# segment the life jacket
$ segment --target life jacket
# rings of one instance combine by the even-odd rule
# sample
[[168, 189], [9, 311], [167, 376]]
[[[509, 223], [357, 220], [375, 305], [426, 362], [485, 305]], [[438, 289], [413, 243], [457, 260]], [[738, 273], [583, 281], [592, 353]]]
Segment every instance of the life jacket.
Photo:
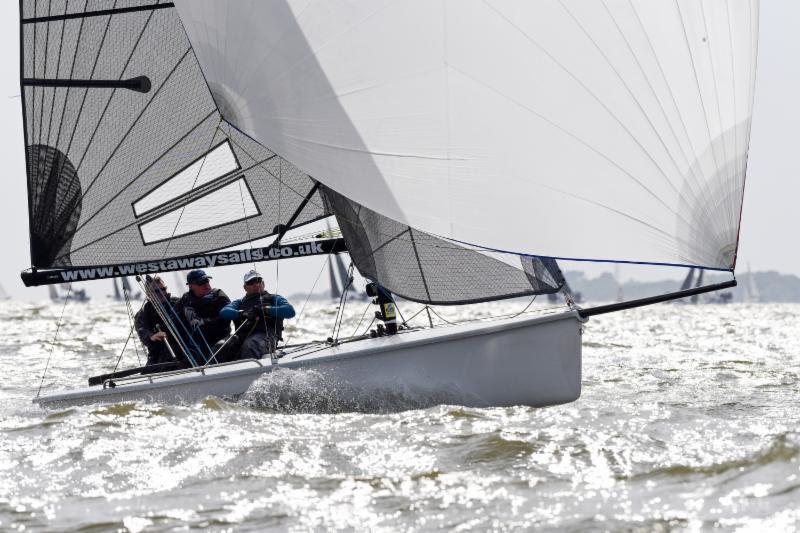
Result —
[[[252, 330], [246, 326], [245, 333], [249, 333], [257, 331], [264, 333], [278, 340], [282, 340], [283, 325], [284, 319], [267, 315], [258, 311], [257, 316], [256, 323]], [[264, 291], [259, 294], [247, 294], [240, 302], [239, 310], [246, 312], [252, 309], [264, 306], [271, 306], [274, 300], [273, 295], [266, 291]], [[236, 320], [235, 324], [237, 328], [241, 325], [242, 320]]]
[[212, 344], [217, 341], [230, 335], [230, 322], [226, 320], [219, 318], [219, 311], [231, 301], [222, 290], [217, 288], [212, 290], [210, 293], [202, 297], [195, 296], [190, 290], [181, 297], [181, 304], [187, 321], [190, 320], [191, 311], [187, 313], [186, 310], [191, 309], [197, 318], [208, 319], [215, 319], [203, 325], [201, 329], [208, 342]]

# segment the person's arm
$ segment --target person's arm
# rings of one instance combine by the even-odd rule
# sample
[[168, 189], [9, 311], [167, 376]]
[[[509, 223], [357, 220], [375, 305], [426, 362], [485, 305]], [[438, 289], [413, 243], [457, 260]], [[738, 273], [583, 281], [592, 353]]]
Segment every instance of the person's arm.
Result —
[[273, 305], [268, 308], [268, 314], [273, 317], [285, 319], [292, 319], [295, 315], [295, 311], [292, 305], [281, 295], [273, 295]]
[[147, 319], [146, 307], [142, 307], [136, 314], [134, 318], [135, 329], [140, 340], [145, 347], [149, 349], [152, 347], [154, 341], [150, 339], [156, 332], [151, 329]]
[[209, 322], [213, 321], [217, 321], [225, 324], [223, 325], [228, 325], [231, 318], [227, 318], [222, 315], [222, 310], [226, 307], [231, 304], [231, 300], [226, 294], [225, 292], [220, 289], [217, 293], [215, 299], [215, 306], [220, 309], [217, 317], [213, 317], [209, 318]]
[[220, 318], [227, 320], [234, 320], [238, 318], [239, 312], [239, 308], [241, 304], [241, 300], [237, 299], [229, 303], [222, 308], [219, 313]]

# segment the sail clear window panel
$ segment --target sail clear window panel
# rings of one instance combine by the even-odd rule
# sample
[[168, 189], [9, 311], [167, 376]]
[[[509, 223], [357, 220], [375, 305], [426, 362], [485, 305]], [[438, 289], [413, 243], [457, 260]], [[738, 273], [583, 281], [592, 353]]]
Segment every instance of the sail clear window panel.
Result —
[[177, 174], [170, 178], [154, 190], [133, 204], [134, 213], [139, 216], [157, 207], [165, 204], [179, 197], [229, 174], [241, 168], [227, 140], [187, 167]]
[[557, 2], [450, 0], [336, 4], [336, 10], [324, 3], [250, 3], [180, 0], [176, 3], [209, 83], [224, 88], [236, 115], [249, 118], [239, 127], [316, 179], [363, 206], [428, 233], [492, 249], [554, 257], [689, 265], [730, 270], [734, 261], [745, 174], [755, 73], [758, 25], [758, 1], [720, 0]]
[[173, 210], [157, 218], [139, 226], [144, 244], [149, 244], [225, 225], [259, 215], [259, 211], [245, 179], [242, 178], [179, 208]]

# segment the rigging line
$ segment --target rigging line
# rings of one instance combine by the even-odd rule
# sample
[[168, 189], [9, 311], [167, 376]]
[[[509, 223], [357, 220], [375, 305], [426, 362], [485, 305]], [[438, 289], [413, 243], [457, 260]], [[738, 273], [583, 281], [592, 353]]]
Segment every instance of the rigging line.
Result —
[[[301, 198], [304, 198], [307, 194], [302, 193], [288, 184], [282, 182], [281, 178], [273, 174], [264, 164], [266, 162], [276, 157], [279, 159], [279, 169], [282, 168], [282, 164], [285, 160], [288, 164], [288, 161], [269, 148], [263, 145], [251, 138], [246, 134], [237, 129], [232, 125], [226, 122], [229, 127], [248, 138], [259, 146], [271, 152], [274, 155], [260, 162], [262, 163], [257, 163], [247, 168], [253, 168], [257, 166], [261, 167], [268, 174], [281, 185], [284, 186]], [[258, 161], [258, 159], [250, 153], [240, 144], [234, 138], [229, 132], [228, 137], [231, 142], [253, 161]], [[312, 205], [321, 209], [325, 208], [309, 200]], [[314, 180], [308, 174], [302, 173], [307, 179]]]
[[[167, 333], [172, 336], [183, 354], [193, 367], [199, 366], [194, 359], [192, 352], [177, 331], [172, 321], [166, 312], [166, 308], [159, 299], [159, 296], [149, 286], [148, 279], [143, 282], [137, 275], [137, 280], [147, 299], [167, 329]], [[167, 338], [162, 342], [168, 342]]]
[[[331, 254], [330, 252], [326, 255], [326, 259], [321, 268], [308, 294], [299, 314], [295, 323], [295, 327], [299, 326], [300, 321], [303, 316], [306, 306], [309, 301], [312, 294], [324, 270], [326, 265], [329, 264]], [[288, 345], [290, 340], [292, 339], [292, 335], [289, 335], [288, 339], [284, 344], [284, 346]]]
[[[196, 361], [188, 345], [184, 341], [182, 337], [178, 332], [172, 320], [166, 312], [167, 308], [165, 303], [169, 303], [171, 309], [171, 302], [162, 303], [159, 299], [157, 294], [148, 287], [147, 279], [143, 284], [137, 276], [137, 280], [154, 309], [164, 323], [164, 325], [190, 363], [194, 367], [200, 366]], [[162, 342], [168, 342], [167, 338]], [[179, 321], [184, 328], [186, 327]]]
[[340, 296], [339, 302], [336, 309], [336, 314], [335, 319], [333, 325], [331, 336], [333, 343], [336, 343], [337, 339], [337, 326], [340, 319], [340, 315], [344, 316], [343, 315], [343, 305], [345, 301], [346, 297], [346, 290], [344, 290]]
[[354, 337], [357, 333], [360, 327], [367, 312], [372, 304], [369, 300], [360, 318], [358, 323], [354, 329], [352, 335], [351, 333], [350, 337]]
[[[127, 347], [128, 343], [133, 335], [134, 328], [135, 327], [131, 326], [129, 333], [123, 346], [113, 369], [113, 373], [117, 372], [117, 369], [119, 365]], [[140, 367], [141, 363], [138, 357], [138, 351], [137, 354], [137, 360]], [[135, 341], [134, 344], [135, 347]]]
[[[655, 127], [650, 117], [645, 111], [642, 103], [633, 92], [629, 85], [619, 72], [609, 57], [603, 50], [574, 13], [565, 6], [563, 0], [559, 0], [559, 3], [563, 9], [580, 29], [588, 40], [592, 43], [599, 54], [601, 55], [634, 102], [645, 119], [653, 132], [658, 139], [679, 175], [680, 173], [677, 163], [671, 153], [668, 149], [661, 135]], [[654, 156], [640, 144], [639, 145], [643, 152], [658, 169], [675, 193], [679, 193], [678, 187], [674, 184], [660, 164], [657, 163]], [[602, 2], [612, 19], [617, 24], [604, 1]]]
[[[190, 204], [185, 204], [179, 209], [181, 209], [180, 213], [173, 229], [172, 233], [167, 241], [164, 251], [162, 255], [163, 260], [166, 256], [172, 242], [186, 208]], [[212, 130], [211, 141], [204, 153], [207, 154], [215, 144], [217, 132], [219, 131], [219, 125], [222, 120], [222, 116], [220, 114], [216, 127]], [[197, 182], [208, 157], [203, 157], [191, 187], [190, 191], [194, 189]]]
[[407, 320], [403, 318], [403, 320], [402, 324], [408, 326], [408, 323], [419, 315], [424, 311], [425, 311], [428, 306], [429, 305], [425, 304], [415, 313], [408, 319]]
[[70, 299], [72, 291], [72, 285], [71, 282], [68, 286], [67, 296], [64, 299], [64, 303], [57, 323], [57, 327], [52, 341], [51, 342], [51, 349], [47, 359], [45, 368], [43, 372], [39, 387], [36, 395], [37, 399], [40, 395], [46, 373], [49, 367], [49, 363], [54, 352], [56, 340], [61, 327], [66, 306]]
[[[113, 88], [97, 121], [87, 143], [87, 148], [84, 152], [76, 168], [76, 173], [79, 172], [85, 159], [91, 145], [97, 133], [107, 114], [107, 112], [118, 90], [117, 87]], [[122, 80], [130, 63], [137, 51], [143, 37], [155, 13], [155, 10], [151, 10], [125, 62], [120, 71], [118, 80]], [[105, 164], [97, 174], [99, 175], [105, 167]], [[150, 100], [151, 102], [157, 96], [154, 94]]]
[[[187, 138], [217, 112], [216, 107], [185, 133], [168, 148], [163, 152], [135, 177], [127, 183], [113, 196], [85, 221], [76, 228], [76, 233], [84, 227], [96, 216], [105, 209], [112, 203], [125, 191], [150, 170]], [[101, 239], [109, 236], [120, 230], [115, 231], [100, 238]], [[88, 245], [88, 244], [72, 250], [74, 252]], [[139, 222], [137, 222], [121, 229], [129, 227]], [[88, 243], [92, 244], [98, 240]]]
[[[334, 343], [338, 342], [338, 338], [344, 318], [344, 312], [348, 297], [348, 289], [350, 284], [349, 280], [347, 285], [344, 287], [340, 301], [339, 307], [341, 308], [341, 312], [339, 316], [338, 328], [335, 322], [334, 326], [334, 330], [335, 334], [334, 339]], [[348, 278], [352, 281], [352, 276], [350, 272], [348, 272]], [[352, 262], [351, 265], [352, 268]]]
[[[67, 147], [66, 151], [62, 152], [66, 155], [70, 153], [72, 145], [80, 123], [88, 94], [88, 89], [85, 88], [75, 120]], [[92, 79], [98, 64], [99, 58], [103, 49], [110, 25], [111, 17], [108, 15], [102, 37], [98, 46], [91, 71], [88, 78]], [[77, 178], [77, 170], [70, 180], [68, 187], [69, 189]], [[67, 161], [63, 160], [62, 166], [59, 170], [59, 176], [63, 170], [63, 164]], [[76, 44], [76, 52], [80, 45], [80, 40]], [[112, 7], [116, 7], [117, 0], [115, 0]], [[84, 5], [84, 11], [88, 4], [88, 0]], [[81, 23], [81, 32], [83, 28], [83, 20]], [[78, 201], [82, 202], [83, 196]]]
[[422, 266], [422, 263], [419, 256], [416, 244], [411, 227], [409, 225], [408, 231], [415, 256], [416, 257], [417, 267], [419, 270], [425, 291], [428, 300], [431, 300], [431, 297], [429, 289]]
[[[129, 292], [124, 284], [122, 284], [122, 288], [125, 299], [127, 314], [132, 330], [135, 329], [135, 316], [133, 313]], [[135, 353], [137, 358], [137, 362], [141, 367], [141, 362], [136, 341], [134, 339], [134, 345]], [[144, 301], [141, 306], [139, 312], [144, 306]], [[114, 371], [116, 371], [116, 365]], [[117, 366], [119, 363], [118, 359]]]
[[[253, 248], [253, 241], [249, 225], [249, 217], [247, 217], [247, 212], [241, 182], [238, 183], [242, 208], [242, 212], [248, 236], [248, 244], [251, 252]], [[265, 303], [260, 292], [259, 294], [259, 307], [262, 317], [265, 327], [267, 323], [266, 316], [266, 311], [264, 307]], [[279, 198], [278, 219], [279, 221], [281, 212], [280, 205], [280, 188], [279, 191]], [[275, 329], [273, 332], [273, 337], [276, 337], [277, 327], [277, 321], [275, 321]], [[256, 269], [256, 261], [252, 263], [254, 272]], [[277, 338], [276, 340], [276, 349], [277, 347]], [[277, 286], [276, 288], [276, 294], [277, 292]]]
[[[282, 177], [283, 162], [279, 157], [278, 166], [279, 178], [278, 197], [278, 207], [279, 219], [282, 212], [282, 198], [283, 186], [284, 188]], [[280, 261], [275, 261], [276, 279], [276, 285], [275, 290], [276, 294], [279, 294], [280, 280]], [[307, 204], [307, 200], [301, 203], [290, 218], [289, 224], [292, 224], [296, 216], [298, 216]], [[278, 322], [276, 319], [274, 322], [273, 336], [276, 337], [277, 333]], [[262, 317], [266, 325], [266, 311], [262, 305], [261, 309]], [[279, 233], [276, 239], [276, 243], [281, 239], [287, 230], [284, 230]], [[276, 348], [277, 346], [277, 338], [276, 340]]]
[[121, 139], [90, 183], [87, 186], [80, 199], [82, 201], [100, 177], [109, 163], [114, 157], [119, 149], [126, 141], [131, 132], [134, 130], [139, 121], [149, 108], [151, 104], [157, 100], [160, 93], [170, 80], [172, 76], [188, 55], [192, 48], [188, 48], [157, 88], [153, 92], [152, 96], [145, 105], [130, 125], [129, 129], [125, 132]]

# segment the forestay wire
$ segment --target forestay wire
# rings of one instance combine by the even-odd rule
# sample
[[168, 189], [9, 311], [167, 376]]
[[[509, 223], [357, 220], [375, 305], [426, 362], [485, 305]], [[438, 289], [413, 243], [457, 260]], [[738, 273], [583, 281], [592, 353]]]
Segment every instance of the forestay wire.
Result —
[[69, 284], [68, 289], [57, 325], [57, 326], [51, 345], [51, 349], [47, 359], [45, 368], [43, 372], [39, 387], [37, 391], [36, 397], [39, 397], [49, 365], [50, 360], [54, 352], [55, 344], [62, 322], [66, 306], [70, 299], [73, 285]]

